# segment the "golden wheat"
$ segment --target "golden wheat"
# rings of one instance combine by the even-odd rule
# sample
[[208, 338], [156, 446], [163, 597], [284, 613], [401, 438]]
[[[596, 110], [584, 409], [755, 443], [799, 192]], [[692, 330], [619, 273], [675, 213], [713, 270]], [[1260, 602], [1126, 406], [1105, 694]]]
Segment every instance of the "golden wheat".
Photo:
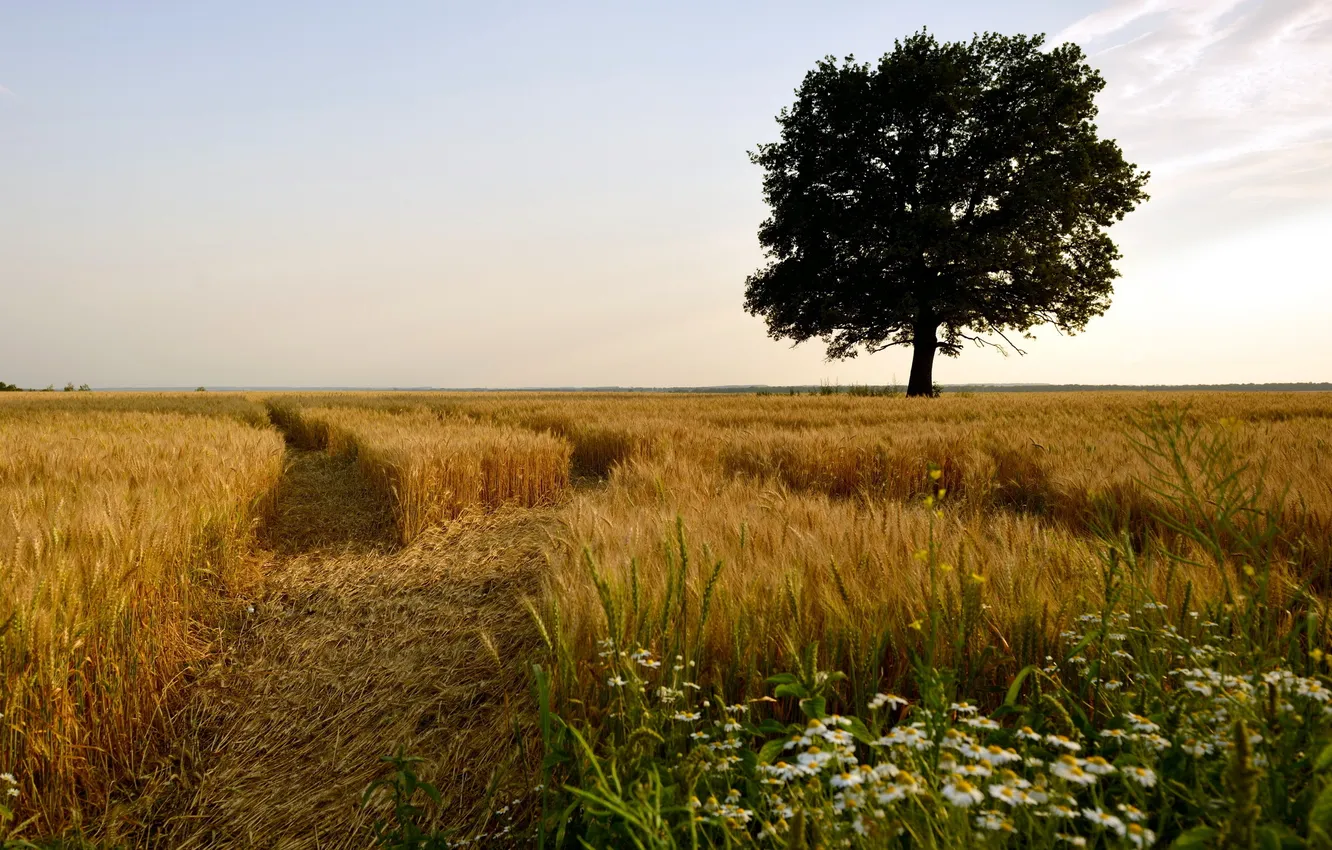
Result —
[[446, 522], [470, 508], [492, 509], [508, 503], [526, 507], [551, 503], [569, 483], [570, 444], [554, 436], [517, 428], [445, 418], [430, 412], [391, 413], [343, 408], [305, 408], [298, 414], [304, 431], [324, 440], [330, 453], [354, 453], [363, 472], [391, 502], [401, 539], [408, 543], [426, 528]]
[[1133, 446], [1134, 425], [1153, 404], [1183, 410], [1193, 422], [1234, 422], [1236, 437], [1254, 457], [1264, 456], [1270, 461], [1263, 473], [1270, 481], [1290, 482], [1292, 499], [1320, 517], [1332, 516], [1332, 487], [1325, 472], [1332, 463], [1332, 400], [1324, 393], [1163, 393], [1129, 392], [961, 395], [929, 400], [890, 397], [589, 393], [335, 393], [279, 396], [289, 406], [357, 407], [388, 412], [423, 411], [548, 431], [568, 439], [589, 472], [604, 474], [619, 461], [649, 455], [666, 444], [707, 464], [721, 464], [727, 472], [779, 478], [792, 487], [842, 496], [869, 493], [894, 498], [915, 496], [927, 462], [940, 463], [957, 497], [970, 496], [980, 509], [1004, 502], [1032, 505], [1058, 491], [1075, 501], [1097, 491], [1114, 491], [1150, 473]]
[[269, 422], [267, 411], [257, 395], [241, 392], [70, 392], [0, 393], [0, 416], [27, 416], [39, 412], [129, 412], [174, 413], [235, 419], [254, 426], [265, 426]]
[[[928, 599], [936, 598], [966, 626], [947, 652], [987, 639], [1014, 659], [1039, 660], [1066, 613], [1102, 582], [1108, 531], [1127, 533], [1117, 556], [1135, 557], [1163, 541], [1192, 562], [1137, 573], [1164, 600], [1219, 593], [1240, 564], [1193, 548], [1170, 524], [1191, 521], [1163, 492], [1140, 426], [1152, 404], [1173, 407], [1192, 425], [1225, 431], [1238, 456], [1251, 462], [1238, 479], [1286, 494], [1274, 605], [1302, 584], [1322, 594], [1332, 543], [1332, 399], [1323, 394], [1115, 393], [951, 397], [940, 399], [633, 394], [294, 393], [265, 396], [209, 394], [29, 394], [0, 400], [0, 570], [4, 583], [4, 766], [23, 780], [21, 810], [51, 832], [101, 805], [159, 727], [180, 667], [205, 649], [192, 623], [208, 619], [216, 588], [235, 583], [255, 510], [281, 473], [281, 438], [263, 425], [271, 418], [299, 446], [355, 455], [360, 471], [392, 508], [402, 541], [471, 509], [553, 504], [562, 532], [548, 545], [545, 596], [531, 601], [570, 667], [558, 681], [567, 698], [589, 696], [598, 637], [671, 645], [709, 670], [712, 679], [752, 693], [801, 646], [818, 641], [823, 661], [866, 680], [896, 677], [925, 634]], [[942, 505], [923, 501], [944, 488]]]
[[3, 403], [0, 429], [0, 601], [3, 733], [0, 737], [0, 762], [19, 782], [18, 817], [34, 817], [38, 831], [54, 832], [102, 808], [115, 781], [133, 778], [161, 728], [184, 666], [207, 648], [193, 622], [206, 617], [218, 593], [239, 580], [238, 567], [256, 515], [281, 474], [283, 449], [280, 435], [233, 421], [179, 413], [109, 412], [42, 401], [26, 409], [22, 401]]
[[[948, 493], [946, 519], [934, 519], [939, 542], [952, 560], [970, 559], [989, 589], [985, 627], [1006, 635], [1034, 618], [1057, 619], [1060, 610], [1100, 580], [1098, 533], [1117, 528], [1137, 535], [1166, 533], [1172, 509], [1154, 489], [1154, 470], [1135, 444], [1148, 409], [1163, 402], [1192, 422], [1227, 427], [1237, 451], [1253, 463], [1244, 475], [1275, 490], [1290, 487], [1285, 526], [1295, 577], [1313, 575], [1332, 553], [1332, 406], [1326, 396], [1302, 394], [1174, 394], [1120, 393], [990, 396], [933, 400], [837, 397], [515, 394], [474, 395], [425, 393], [338, 398], [341, 403], [418, 412], [398, 425], [462, 416], [562, 435], [584, 471], [611, 476], [605, 489], [580, 492], [565, 507], [569, 533], [553, 556], [551, 599], [584, 658], [602, 615], [585, 551], [594, 553], [605, 591], [644, 610], [662, 605], [668, 556], [677, 560], [674, 521], [681, 519], [689, 537], [710, 548], [700, 557], [725, 564], [715, 580], [706, 568], [689, 575], [683, 605], [700, 606], [709, 594], [708, 656], [725, 668], [784, 649], [780, 639], [845, 640], [871, 632], [870, 611], [877, 612], [878, 634], [894, 631], [893, 645], [909, 646], [910, 612], [921, 608], [922, 564], [912, 556], [927, 542], [929, 514], [917, 501], [940, 484]], [[1213, 564], [1170, 576], [1176, 587], [1215, 593], [1229, 565]], [[411, 454], [425, 451], [398, 435], [395, 466], [406, 469]], [[786, 546], [766, 552], [757, 541], [780, 538]], [[945, 583], [956, 596], [964, 589], [956, 574]]]
[[[887, 399], [604, 397], [464, 400], [460, 409], [530, 423], [558, 414], [604, 431], [650, 424], [647, 452], [629, 452], [613, 467], [606, 488], [581, 491], [565, 506], [566, 536], [552, 551], [546, 613], [568, 658], [592, 660], [599, 636], [690, 649], [721, 680], [756, 693], [766, 675], [793, 662], [790, 654], [808, 642], [821, 643], [823, 663], [869, 678], [900, 675], [912, 647], [919, 647], [928, 595], [929, 563], [917, 556], [932, 540], [945, 564], [936, 590], [960, 610], [968, 594], [984, 596], [969, 624], [976, 644], [985, 635], [1038, 662], [1067, 611], [1098, 590], [1109, 547], [1103, 535], [1126, 531], [1136, 538], [1119, 552], [1130, 557], [1147, 536], [1165, 539], [1173, 522], [1190, 522], [1159, 488], [1152, 457], [1134, 444], [1147, 439], [1146, 416], [1155, 401], [1183, 411], [1185, 426], [1224, 429], [1240, 460], [1250, 463], [1239, 478], [1266, 487], [1270, 498], [1289, 488], [1280, 542], [1288, 566], [1275, 570], [1274, 605], [1310, 581], [1317, 591], [1330, 563], [1332, 408], [1327, 397], [1199, 394], [1173, 397], [1118, 394], [998, 397], [917, 401]], [[1162, 600], [1177, 602], [1189, 594], [1214, 597], [1235, 574], [1235, 564], [1194, 548], [1185, 535], [1173, 534], [1169, 543], [1192, 563], [1144, 567], [1142, 578]], [[921, 500], [941, 484], [947, 493], [941, 517]], [[590, 665], [576, 673], [579, 699], [593, 694]], [[707, 615], [697, 634], [683, 634], [688, 622]], [[1199, 474], [1196, 457], [1183, 465]]]

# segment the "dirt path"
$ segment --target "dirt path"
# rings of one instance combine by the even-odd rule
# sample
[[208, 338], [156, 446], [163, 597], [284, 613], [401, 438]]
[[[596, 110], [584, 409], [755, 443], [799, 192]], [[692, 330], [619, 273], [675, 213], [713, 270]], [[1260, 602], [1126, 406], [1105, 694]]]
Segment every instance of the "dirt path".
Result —
[[551, 512], [515, 509], [461, 520], [400, 549], [394, 545], [389, 513], [348, 460], [291, 448], [274, 520], [260, 538], [269, 550], [261, 596], [239, 612], [226, 652], [192, 687], [178, 763], [169, 788], [138, 818], [144, 825], [131, 843], [151, 846], [326, 848], [367, 846], [369, 818], [360, 805], [360, 793], [383, 768], [379, 758], [399, 748], [427, 758], [420, 774], [439, 785], [450, 824], [474, 824], [491, 809], [487, 788], [505, 802], [530, 787], [538, 753], [517, 746], [530, 730], [530, 700], [522, 659], [531, 657], [538, 637], [520, 600], [535, 591], [542, 550], [555, 521]]

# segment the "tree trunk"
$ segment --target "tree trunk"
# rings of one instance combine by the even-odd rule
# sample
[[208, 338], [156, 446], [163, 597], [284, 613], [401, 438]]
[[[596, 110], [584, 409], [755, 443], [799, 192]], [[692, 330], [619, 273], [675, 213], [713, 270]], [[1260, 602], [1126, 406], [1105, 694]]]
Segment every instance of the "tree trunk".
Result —
[[937, 346], [937, 324], [926, 327], [917, 327], [914, 336], [912, 365], [906, 396], [911, 397], [928, 397], [934, 395], [932, 373], [932, 368]]

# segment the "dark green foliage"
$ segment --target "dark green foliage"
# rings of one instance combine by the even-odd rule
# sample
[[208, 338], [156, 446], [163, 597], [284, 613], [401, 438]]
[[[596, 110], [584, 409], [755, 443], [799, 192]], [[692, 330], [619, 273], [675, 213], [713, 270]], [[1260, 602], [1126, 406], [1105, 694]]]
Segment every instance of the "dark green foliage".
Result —
[[0, 381], [0, 392], [14, 392], [21, 391], [21, 388], [16, 385], [7, 383]]
[[1043, 37], [981, 35], [968, 42], [939, 42], [923, 31], [897, 43], [875, 66], [826, 58], [805, 76], [793, 107], [780, 113], [781, 141], [760, 145], [750, 158], [765, 169], [764, 194], [772, 213], [758, 231], [770, 261], [747, 280], [746, 309], [765, 318], [772, 338], [824, 339], [829, 358], [845, 358], [895, 345], [913, 345], [916, 351], [907, 395], [930, 395], [934, 352], [956, 356], [964, 340], [995, 345], [983, 335], [1028, 331], [1045, 322], [1071, 334], [1108, 308], [1119, 252], [1105, 231], [1145, 198], [1146, 173], [1125, 161], [1116, 142], [1098, 137], [1094, 99], [1105, 83], [1073, 43], [1043, 50]]
[[1249, 848], [1255, 846], [1255, 827], [1260, 814], [1257, 802], [1259, 773], [1253, 762], [1249, 732], [1242, 719], [1233, 723], [1232, 748], [1230, 763], [1224, 778], [1224, 786], [1230, 801], [1229, 817], [1221, 835], [1223, 848]]
[[419, 779], [415, 772], [415, 766], [422, 759], [400, 753], [380, 759], [394, 768], [390, 776], [377, 780], [365, 790], [362, 801], [363, 805], [370, 803], [381, 789], [388, 791], [392, 805], [392, 816], [390, 820], [375, 819], [373, 829], [378, 846], [387, 850], [435, 850], [449, 847], [449, 843], [441, 834], [422, 828], [420, 822], [428, 813], [415, 803], [418, 791], [437, 806], [441, 804], [440, 794], [434, 786]]

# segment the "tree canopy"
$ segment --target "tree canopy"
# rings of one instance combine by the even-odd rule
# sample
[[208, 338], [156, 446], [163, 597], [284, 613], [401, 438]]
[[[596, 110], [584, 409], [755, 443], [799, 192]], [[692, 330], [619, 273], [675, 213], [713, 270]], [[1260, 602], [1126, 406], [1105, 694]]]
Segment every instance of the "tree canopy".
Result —
[[746, 310], [765, 319], [772, 338], [823, 339], [830, 360], [910, 344], [914, 350], [908, 395], [930, 394], [934, 353], [956, 356], [967, 339], [985, 345], [1046, 323], [1073, 334], [1108, 308], [1119, 253], [1106, 230], [1144, 199], [1148, 174], [1126, 162], [1116, 142], [1098, 137], [1094, 98], [1105, 82], [1074, 43], [1045, 50], [1043, 36], [982, 34], [967, 42], [940, 42], [924, 30], [897, 43], [876, 65], [827, 57], [805, 76], [794, 105], [779, 113], [780, 141], [760, 145], [750, 158], [765, 170], [763, 193], [772, 212], [758, 231], [769, 261], [746, 281]]

